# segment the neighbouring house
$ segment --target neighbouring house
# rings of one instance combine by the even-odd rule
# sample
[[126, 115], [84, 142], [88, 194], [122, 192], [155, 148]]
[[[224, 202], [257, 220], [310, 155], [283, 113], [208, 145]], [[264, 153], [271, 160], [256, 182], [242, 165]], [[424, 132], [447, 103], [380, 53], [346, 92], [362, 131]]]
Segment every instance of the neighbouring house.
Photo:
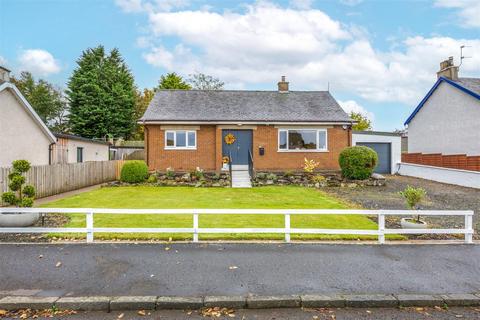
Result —
[[302, 170], [305, 158], [316, 160], [321, 170], [339, 170], [338, 158], [341, 151], [351, 145], [353, 120], [345, 113], [328, 91], [290, 91], [288, 83], [283, 76], [276, 91], [240, 91], [224, 90], [214, 91], [192, 90], [159, 90], [140, 121], [145, 127], [145, 158], [150, 170], [164, 171], [169, 167], [177, 171], [191, 171], [198, 167], [208, 171], [219, 171], [225, 167], [225, 162], [231, 161], [233, 170], [244, 170], [271, 171]]
[[105, 161], [109, 160], [110, 146], [109, 142], [90, 139], [74, 135], [62, 133], [53, 133], [57, 139], [56, 143], [53, 147], [53, 164], [74, 163], [78, 163], [90, 161]]
[[33, 165], [43, 165], [91, 161], [104, 161], [109, 160], [109, 146], [108, 142], [97, 141], [67, 134], [52, 133], [31, 106], [15, 85], [10, 82], [10, 70], [0, 66], [0, 167], [9, 167], [14, 160], [21, 159], [27, 160]]
[[480, 131], [478, 125], [480, 117], [480, 78], [458, 78], [458, 66], [454, 66], [452, 56], [448, 59], [440, 64], [441, 70], [437, 72], [438, 80], [405, 122], [408, 127], [408, 153], [404, 157], [411, 160], [420, 154], [427, 155], [431, 160], [431, 164], [469, 170], [480, 170]]
[[144, 151], [144, 141], [126, 140], [119, 139], [113, 143], [110, 147], [110, 159], [115, 160], [145, 160]]
[[10, 82], [10, 70], [0, 66], [0, 167], [7, 167], [11, 165], [12, 161], [19, 159], [26, 159], [33, 165], [47, 165], [51, 163], [51, 150], [56, 141], [56, 137], [53, 135], [15, 85]]
[[404, 123], [408, 128], [408, 153], [402, 154], [402, 167], [399, 173], [418, 176], [424, 178], [467, 186], [480, 187], [480, 131], [478, 127], [480, 116], [480, 78], [463, 78], [458, 76], [459, 67], [454, 65], [452, 56], [448, 59], [440, 63], [440, 69], [437, 73], [437, 81]]

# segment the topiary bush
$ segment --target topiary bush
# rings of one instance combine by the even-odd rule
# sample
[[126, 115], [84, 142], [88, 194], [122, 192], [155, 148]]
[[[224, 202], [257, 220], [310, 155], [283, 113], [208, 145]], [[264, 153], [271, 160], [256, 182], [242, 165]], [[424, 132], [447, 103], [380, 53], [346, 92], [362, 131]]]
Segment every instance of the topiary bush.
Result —
[[6, 203], [20, 207], [32, 207], [34, 202], [34, 197], [36, 192], [34, 187], [31, 185], [24, 185], [26, 180], [23, 174], [29, 171], [31, 164], [26, 160], [16, 160], [12, 162], [13, 171], [8, 175], [9, 181], [10, 179], [9, 186], [10, 191], [6, 192], [2, 194], [2, 200]]
[[121, 171], [120, 180], [127, 183], [138, 183], [143, 182], [147, 179], [148, 175], [148, 168], [145, 162], [140, 160], [133, 160], [131, 161], [127, 161], [123, 166]]
[[339, 162], [343, 176], [350, 179], [363, 180], [367, 179], [370, 177], [378, 162], [378, 156], [376, 152], [372, 149], [368, 147], [362, 146], [352, 146], [344, 149], [340, 154], [339, 158]]

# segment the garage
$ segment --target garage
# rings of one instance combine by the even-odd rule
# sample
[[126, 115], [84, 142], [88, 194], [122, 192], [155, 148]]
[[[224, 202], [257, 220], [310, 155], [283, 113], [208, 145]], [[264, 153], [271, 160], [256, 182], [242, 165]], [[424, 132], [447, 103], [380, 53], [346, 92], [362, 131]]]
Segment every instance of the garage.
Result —
[[378, 156], [378, 164], [374, 171], [374, 172], [378, 173], [387, 174], [391, 173], [391, 143], [375, 143], [371, 142], [371, 143], [360, 142], [356, 144], [360, 146], [365, 146], [370, 148], [376, 151]]
[[378, 155], [378, 164], [374, 171], [381, 174], [394, 174], [401, 160], [401, 135], [396, 133], [373, 131], [354, 131], [352, 135], [352, 144], [356, 145], [369, 147], [376, 151]]

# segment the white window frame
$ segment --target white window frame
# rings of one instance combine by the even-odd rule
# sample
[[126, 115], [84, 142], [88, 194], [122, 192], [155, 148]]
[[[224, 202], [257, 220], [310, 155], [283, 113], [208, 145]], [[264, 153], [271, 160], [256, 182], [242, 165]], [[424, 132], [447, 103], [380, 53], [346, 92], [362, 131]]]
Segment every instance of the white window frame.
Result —
[[[277, 152], [329, 152], [328, 149], [328, 130], [325, 128], [279, 128], [278, 131]], [[298, 150], [294, 149], [288, 149], [289, 145], [289, 132], [290, 130], [295, 131], [307, 130], [316, 132], [316, 143], [317, 149], [302, 149]], [[286, 139], [287, 149], [280, 149], [280, 136], [281, 132], [286, 132]], [[318, 148], [319, 144], [319, 132], [325, 132], [325, 148], [320, 149]]]
[[[196, 150], [197, 148], [197, 132], [194, 130], [167, 130], [165, 131], [164, 144], [164, 149], [167, 150]], [[176, 146], [177, 138], [177, 133], [180, 132], [185, 132], [186, 136], [185, 138], [186, 140], [186, 146], [182, 147], [178, 147]], [[173, 133], [174, 137], [174, 146], [167, 146], [167, 139], [168, 133]], [[194, 146], [189, 146], [189, 136], [190, 132], [194, 134]]]

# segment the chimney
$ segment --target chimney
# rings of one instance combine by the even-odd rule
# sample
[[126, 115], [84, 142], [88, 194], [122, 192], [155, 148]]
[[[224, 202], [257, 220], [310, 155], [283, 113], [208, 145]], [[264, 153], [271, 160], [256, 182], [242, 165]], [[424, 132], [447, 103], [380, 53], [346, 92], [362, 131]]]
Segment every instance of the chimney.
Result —
[[285, 82], [286, 78], [287, 77], [283, 76], [282, 75], [280, 83], [279, 81], [278, 84], [278, 92], [281, 93], [288, 93], [289, 91], [289, 82]]
[[0, 66], [0, 82], [9, 82], [10, 80], [10, 70], [2, 66]]
[[453, 56], [452, 58], [452, 56], [447, 59], [449, 60], [445, 60], [440, 63], [440, 69], [437, 73], [437, 78], [443, 77], [452, 80], [456, 81], [458, 80], [458, 76], [459, 66], [454, 66]]

